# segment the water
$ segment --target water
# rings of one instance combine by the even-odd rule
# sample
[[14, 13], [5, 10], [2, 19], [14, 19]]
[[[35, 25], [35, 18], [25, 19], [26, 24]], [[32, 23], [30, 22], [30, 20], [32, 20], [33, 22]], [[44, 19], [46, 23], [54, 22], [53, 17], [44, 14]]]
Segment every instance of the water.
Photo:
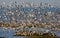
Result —
[[13, 34], [17, 31], [13, 29], [12, 28], [6, 29], [5, 29], [1, 27], [0, 28], [0, 36], [7, 38], [24, 38], [24, 36], [13, 36]]
[[[17, 31], [11, 28], [7, 29], [5, 29], [1, 27], [0, 28], [0, 36], [2, 36], [6, 38], [26, 38], [23, 36], [13, 36], [13, 34]], [[60, 31], [50, 31], [54, 33], [58, 36], [60, 36]], [[47, 30], [48, 29], [40, 29], [36, 31], [42, 31], [43, 32]], [[37, 27], [37, 29], [38, 29], [38, 28]], [[31, 30], [32, 30], [32, 29], [31, 28]]]

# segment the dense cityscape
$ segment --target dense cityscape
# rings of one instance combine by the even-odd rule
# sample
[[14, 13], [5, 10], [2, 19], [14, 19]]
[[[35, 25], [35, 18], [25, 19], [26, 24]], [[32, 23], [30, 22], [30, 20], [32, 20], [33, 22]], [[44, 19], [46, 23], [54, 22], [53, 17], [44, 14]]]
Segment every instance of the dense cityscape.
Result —
[[[10, 32], [11, 32], [11, 35], [23, 35], [23, 36], [35, 35], [35, 34], [38, 34], [38, 35], [43, 35], [43, 34], [48, 33], [50, 34], [51, 32], [52, 36], [60, 36], [60, 35], [58, 35], [54, 32], [57, 31], [60, 32], [60, 8], [51, 5], [51, 4], [48, 3], [43, 3], [42, 1], [39, 5], [38, 4], [36, 5], [34, 3], [27, 3], [24, 5], [23, 4], [18, 5], [16, 4], [17, 2], [15, 2], [9, 5], [5, 6], [0, 5], [0, 27], [3, 30], [3, 32], [0, 29], [1, 33], [3, 33], [4, 35], [2, 35], [0, 34], [0, 36], [4, 36], [5, 38], [6, 34], [4, 34], [5, 31], [8, 31], [8, 34], [7, 35], [10, 34]], [[13, 31], [12, 33], [11, 31]], [[12, 38], [11, 36], [10, 38]], [[6, 4], [4, 3], [4, 4]], [[6, 32], [7, 33], [7, 32]], [[7, 38], [8, 38], [8, 37]]]

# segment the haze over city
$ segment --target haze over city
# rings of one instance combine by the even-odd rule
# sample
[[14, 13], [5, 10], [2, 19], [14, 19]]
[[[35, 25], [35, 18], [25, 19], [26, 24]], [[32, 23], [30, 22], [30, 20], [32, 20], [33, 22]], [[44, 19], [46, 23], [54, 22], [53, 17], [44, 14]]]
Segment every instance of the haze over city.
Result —
[[0, 4], [2, 4], [4, 2], [7, 4], [5, 5], [10, 4], [15, 1], [18, 3], [16, 4], [20, 4], [24, 2], [24, 3], [28, 2], [29, 3], [33, 2], [35, 4], [39, 4], [41, 2], [47, 2], [51, 4], [52, 5], [54, 5], [60, 7], [60, 0], [0, 0]]

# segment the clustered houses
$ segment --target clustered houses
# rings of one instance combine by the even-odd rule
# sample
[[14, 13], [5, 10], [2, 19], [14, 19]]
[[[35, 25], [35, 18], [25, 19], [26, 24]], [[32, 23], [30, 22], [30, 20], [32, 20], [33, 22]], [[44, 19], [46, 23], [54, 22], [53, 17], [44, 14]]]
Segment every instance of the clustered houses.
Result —
[[[17, 2], [13, 3], [13, 5], [8, 5], [5, 7], [4, 8], [1, 4], [0, 9], [0, 26], [4, 27], [8, 27], [17, 28], [19, 31], [22, 27], [22, 30], [24, 30], [24, 28], [31, 28], [36, 29], [33, 31], [35, 34], [36, 30], [37, 26], [39, 28], [46, 28], [44, 27], [48, 28], [48, 27], [52, 30], [58, 30], [56, 29], [60, 30], [58, 27], [60, 24], [60, 17], [59, 13], [58, 15], [59, 11], [57, 11], [57, 8], [52, 6], [47, 3], [46, 2], [45, 7], [41, 2], [39, 6], [32, 4], [30, 4], [30, 3], [24, 6], [22, 3], [22, 5], [18, 5], [15, 3]], [[53, 27], [52, 28], [52, 26], [53, 26]], [[56, 26], [57, 26], [57, 27], [56, 28]], [[19, 27], [19, 28], [18, 29], [18, 27]], [[25, 31], [25, 33], [26, 33], [26, 32]]]

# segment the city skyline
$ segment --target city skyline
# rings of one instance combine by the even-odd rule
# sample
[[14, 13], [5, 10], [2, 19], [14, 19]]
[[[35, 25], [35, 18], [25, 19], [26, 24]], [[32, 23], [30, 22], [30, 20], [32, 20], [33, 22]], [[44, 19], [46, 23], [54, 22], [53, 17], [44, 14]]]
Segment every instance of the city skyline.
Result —
[[29, 3], [39, 4], [41, 2], [45, 2], [43, 3], [47, 2], [52, 5], [54, 5], [60, 7], [60, 0], [0, 0], [0, 4], [3, 4], [4, 1], [6, 4], [7, 5], [11, 4], [11, 3], [16, 1], [18, 5], [19, 4], [20, 4], [24, 2], [24, 3], [28, 2]]

